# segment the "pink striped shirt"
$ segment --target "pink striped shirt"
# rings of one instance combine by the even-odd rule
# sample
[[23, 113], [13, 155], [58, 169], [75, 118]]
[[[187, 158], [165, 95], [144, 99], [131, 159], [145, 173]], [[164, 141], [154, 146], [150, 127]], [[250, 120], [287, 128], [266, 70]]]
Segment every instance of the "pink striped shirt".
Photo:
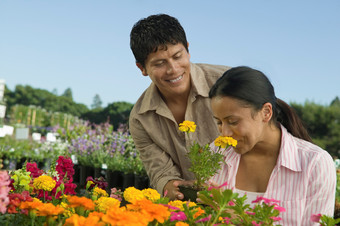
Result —
[[[287, 225], [298, 226], [319, 225], [310, 221], [311, 214], [325, 214], [333, 217], [335, 204], [336, 172], [332, 157], [326, 151], [311, 143], [297, 138], [293, 136], [281, 125], [282, 137], [280, 151], [276, 165], [271, 174], [266, 191], [263, 197], [278, 200], [280, 200], [279, 205], [285, 208], [287, 212], [283, 212], [279, 215], [282, 219], [279, 223], [285, 226]], [[226, 164], [223, 164], [222, 169], [214, 176], [210, 180], [220, 185], [227, 181], [227, 189], [235, 189], [235, 180], [241, 155], [234, 152], [232, 148], [229, 148], [224, 152]], [[212, 143], [211, 148], [216, 150], [216, 148]]]

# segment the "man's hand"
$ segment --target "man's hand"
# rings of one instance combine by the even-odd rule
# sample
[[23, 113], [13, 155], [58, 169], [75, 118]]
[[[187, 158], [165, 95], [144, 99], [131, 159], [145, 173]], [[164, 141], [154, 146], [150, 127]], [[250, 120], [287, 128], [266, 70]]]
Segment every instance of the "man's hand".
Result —
[[179, 187], [177, 186], [184, 185], [192, 185], [194, 181], [189, 181], [175, 180], [171, 180], [165, 185], [164, 190], [164, 194], [166, 194], [165, 196], [169, 198], [171, 200], [177, 200], [177, 199], [181, 200], [185, 197], [184, 196], [179, 190]]

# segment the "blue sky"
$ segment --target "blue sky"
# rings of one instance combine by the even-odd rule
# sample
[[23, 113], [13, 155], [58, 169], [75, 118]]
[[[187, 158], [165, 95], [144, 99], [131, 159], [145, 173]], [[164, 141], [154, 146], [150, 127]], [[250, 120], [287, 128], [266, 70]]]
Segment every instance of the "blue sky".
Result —
[[4, 79], [8, 88], [14, 91], [16, 85], [26, 85], [50, 91], [56, 89], [59, 96], [68, 88], [72, 89], [74, 101], [90, 106], [96, 93], [100, 96], [104, 107], [113, 102], [124, 101], [135, 103], [140, 95], [149, 85], [152, 80], [143, 76], [135, 65], [135, 61], [129, 46], [129, 35], [133, 24], [139, 20], [152, 14], [165, 13], [177, 17], [186, 31], [192, 62], [218, 64], [233, 66], [246, 65], [263, 71], [271, 80], [276, 90], [276, 96], [288, 102], [304, 103], [306, 101], [327, 105], [340, 93], [340, 0], [271, 1], [267, 0], [247, 1], [213, 0], [209, 1], [179, 0], [168, 1], [134, 0], [119, 1], [111, 0], [92, 1], [88, 0], [39, 0], [23, 1], [0, 0], [0, 79]]

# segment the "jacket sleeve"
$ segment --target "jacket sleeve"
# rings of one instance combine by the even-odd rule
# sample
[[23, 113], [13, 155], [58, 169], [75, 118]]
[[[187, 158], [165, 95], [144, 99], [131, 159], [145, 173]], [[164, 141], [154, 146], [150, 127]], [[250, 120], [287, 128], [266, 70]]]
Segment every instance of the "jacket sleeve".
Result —
[[173, 162], [171, 158], [168, 153], [163, 150], [152, 140], [147, 132], [139, 121], [139, 120], [135, 118], [131, 118], [129, 124], [130, 132], [134, 141], [135, 145], [137, 149], [140, 153], [140, 157], [142, 161], [150, 180], [151, 187], [155, 188], [163, 196], [163, 189], [167, 182], [174, 179], [181, 180], [181, 175], [179, 170], [177, 166]]

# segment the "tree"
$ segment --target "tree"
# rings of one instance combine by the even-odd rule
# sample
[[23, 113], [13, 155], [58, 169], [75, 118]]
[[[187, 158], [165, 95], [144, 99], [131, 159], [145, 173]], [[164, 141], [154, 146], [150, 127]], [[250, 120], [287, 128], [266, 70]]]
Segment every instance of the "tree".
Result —
[[114, 129], [118, 129], [120, 124], [127, 124], [129, 119], [129, 116], [133, 106], [133, 104], [126, 102], [115, 102], [113, 103], [108, 105], [106, 108], [102, 109], [93, 109], [81, 115], [81, 119], [82, 118], [91, 122], [99, 124], [99, 123], [103, 123], [109, 120], [109, 123], [113, 125]]
[[63, 96], [68, 98], [72, 100], [73, 100], [72, 92], [71, 88], [67, 88], [62, 95]]
[[338, 96], [331, 102], [330, 106], [340, 106], [340, 101]]
[[102, 102], [100, 96], [97, 94], [96, 94], [93, 99], [93, 102], [91, 106], [92, 109], [101, 109], [102, 107]]

